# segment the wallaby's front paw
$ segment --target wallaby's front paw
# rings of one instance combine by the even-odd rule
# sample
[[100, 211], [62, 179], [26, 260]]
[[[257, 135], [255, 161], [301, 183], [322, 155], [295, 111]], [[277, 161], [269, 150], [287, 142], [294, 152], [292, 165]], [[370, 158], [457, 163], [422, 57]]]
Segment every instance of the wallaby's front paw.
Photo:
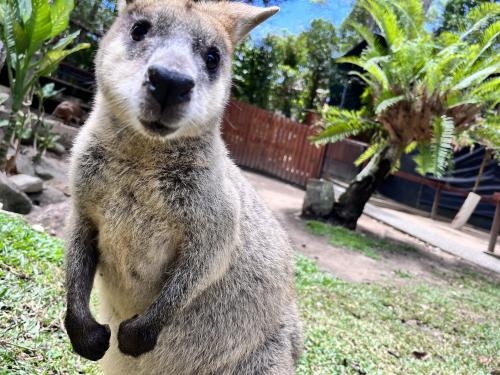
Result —
[[130, 319], [122, 322], [119, 327], [118, 336], [118, 346], [121, 352], [125, 354], [137, 357], [144, 353], [151, 351], [156, 345], [158, 334], [151, 326], [140, 317], [136, 315]]
[[102, 358], [109, 347], [109, 343], [111, 334], [110, 329], [108, 325], [101, 325], [91, 318], [84, 319], [75, 317], [74, 315], [68, 312], [65, 318], [65, 326], [74, 350], [78, 354], [92, 361], [96, 361]]

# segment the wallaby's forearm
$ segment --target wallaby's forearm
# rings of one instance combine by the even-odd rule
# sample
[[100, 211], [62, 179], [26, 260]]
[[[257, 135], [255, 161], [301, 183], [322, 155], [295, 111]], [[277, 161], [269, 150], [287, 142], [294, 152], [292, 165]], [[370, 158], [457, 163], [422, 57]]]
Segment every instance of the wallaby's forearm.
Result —
[[164, 287], [157, 299], [148, 309], [145, 313], [145, 317], [152, 321], [156, 321], [161, 326], [167, 324], [173, 311], [182, 310], [193, 300], [207, 288], [219, 279], [226, 271], [231, 259], [231, 255], [224, 251], [231, 246], [221, 246], [229, 241], [229, 238], [212, 241], [207, 241], [203, 243], [192, 237], [182, 248], [177, 258], [174, 262], [169, 273]]
[[97, 232], [93, 225], [87, 220], [81, 217], [73, 217], [70, 226], [70, 230], [66, 252], [66, 271], [67, 311], [78, 317], [84, 318], [90, 316], [90, 311], [89, 302], [97, 265], [98, 257], [98, 252], [96, 244]]
[[226, 273], [233, 255], [227, 249], [234, 249], [235, 233], [237, 233], [235, 225], [237, 219], [235, 213], [220, 219], [229, 224], [229, 230], [223, 231], [218, 228], [212, 228], [208, 224], [205, 229], [199, 230], [200, 226], [194, 225], [190, 228], [197, 228], [196, 232], [188, 229], [175, 261], [170, 265], [164, 286], [158, 297], [142, 315], [133, 317], [121, 323], [118, 336], [120, 350], [126, 354], [137, 356], [154, 348], [159, 334], [164, 326], [168, 324], [173, 315], [186, 307], [198, 296], [211, 285], [216, 282]]
[[98, 261], [97, 236], [97, 231], [89, 220], [79, 215], [72, 215], [66, 252], [66, 271], [67, 311], [65, 319], [65, 326], [75, 351], [86, 358], [96, 360], [101, 359], [109, 346], [110, 331], [108, 326], [97, 323], [91, 314], [89, 302]]

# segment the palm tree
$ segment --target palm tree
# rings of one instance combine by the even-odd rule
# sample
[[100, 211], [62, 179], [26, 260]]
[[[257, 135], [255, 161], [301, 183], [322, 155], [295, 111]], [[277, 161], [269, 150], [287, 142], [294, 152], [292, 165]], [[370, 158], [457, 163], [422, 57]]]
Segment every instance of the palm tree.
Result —
[[413, 152], [418, 172], [422, 174], [430, 173], [439, 177], [449, 168], [454, 147], [464, 139], [488, 138], [497, 149], [500, 145], [498, 113], [494, 112], [499, 103], [500, 79], [500, 55], [498, 51], [498, 40], [500, 33], [500, 4], [486, 3], [470, 11], [465, 20], [466, 27], [459, 33], [445, 32], [437, 36], [425, 29], [425, 14], [420, 0], [361, 0], [359, 4], [369, 13], [386, 43], [381, 42], [367, 27], [355, 22], [350, 24], [366, 42], [367, 46], [360, 56], [340, 58], [338, 62], [359, 68], [350, 72], [353, 77], [367, 84], [362, 99], [364, 104], [361, 110], [352, 111], [326, 106], [323, 111], [323, 121], [316, 136], [311, 139], [317, 144], [334, 142], [366, 132], [372, 134], [371, 146], [357, 160], [358, 164], [371, 160], [335, 204], [328, 219], [349, 228], [354, 228], [366, 202], [389, 173], [397, 167], [401, 154]]

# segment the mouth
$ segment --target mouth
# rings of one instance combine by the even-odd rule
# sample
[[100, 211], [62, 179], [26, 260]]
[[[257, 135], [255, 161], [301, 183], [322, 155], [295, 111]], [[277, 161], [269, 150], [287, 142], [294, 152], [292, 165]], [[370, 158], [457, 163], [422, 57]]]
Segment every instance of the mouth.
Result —
[[146, 121], [140, 120], [141, 124], [143, 125], [145, 129], [152, 133], [162, 136], [164, 136], [172, 134], [178, 129], [176, 128], [170, 127], [161, 123], [162, 122], [155, 121], [149, 122], [151, 121]]

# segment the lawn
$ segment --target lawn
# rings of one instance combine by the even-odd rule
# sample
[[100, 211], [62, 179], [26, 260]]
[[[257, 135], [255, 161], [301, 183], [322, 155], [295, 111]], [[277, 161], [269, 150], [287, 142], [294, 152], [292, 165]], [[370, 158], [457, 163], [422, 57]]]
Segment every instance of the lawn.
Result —
[[310, 232], [316, 235], [328, 237], [328, 241], [331, 245], [359, 252], [370, 258], [377, 260], [381, 259], [381, 254], [385, 251], [400, 252], [415, 251], [411, 246], [388, 240], [376, 238], [372, 236], [368, 236], [362, 233], [349, 230], [343, 227], [330, 225], [319, 221], [310, 220], [306, 222], [306, 226]]
[[[404, 286], [348, 283], [321, 272], [313, 261], [297, 255], [297, 286], [300, 307], [305, 326], [306, 348], [298, 367], [298, 374], [488, 374], [500, 370], [500, 285], [473, 274], [449, 276], [442, 286], [416, 281]], [[62, 241], [32, 229], [19, 219], [15, 219], [0, 215], [0, 374], [53, 374], [100, 373], [95, 365], [72, 354], [70, 345], [62, 329], [63, 306]]]

